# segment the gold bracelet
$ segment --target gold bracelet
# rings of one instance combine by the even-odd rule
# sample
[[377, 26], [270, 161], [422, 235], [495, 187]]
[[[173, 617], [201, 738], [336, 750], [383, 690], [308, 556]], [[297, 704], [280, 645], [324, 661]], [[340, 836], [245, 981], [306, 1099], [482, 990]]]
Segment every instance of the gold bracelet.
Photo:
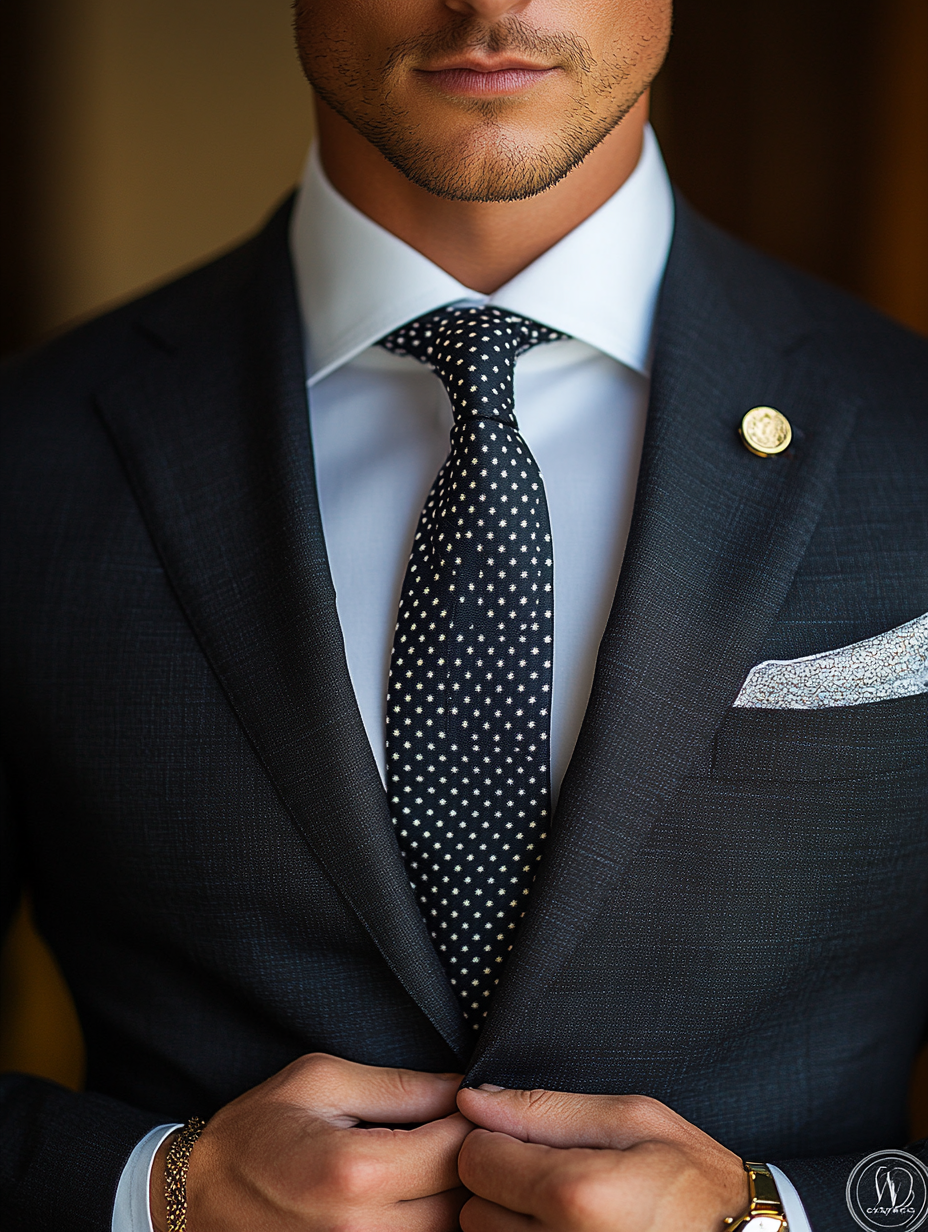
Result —
[[167, 1232], [186, 1232], [187, 1201], [186, 1196], [186, 1185], [190, 1153], [206, 1124], [201, 1118], [191, 1117], [178, 1133], [167, 1152], [165, 1168], [165, 1187]]

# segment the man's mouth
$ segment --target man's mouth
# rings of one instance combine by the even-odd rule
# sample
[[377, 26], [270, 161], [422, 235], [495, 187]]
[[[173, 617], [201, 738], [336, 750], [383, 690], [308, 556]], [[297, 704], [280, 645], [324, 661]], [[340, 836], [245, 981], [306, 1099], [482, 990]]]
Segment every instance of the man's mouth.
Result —
[[415, 74], [433, 88], [443, 93], [460, 96], [482, 96], [516, 94], [524, 93], [560, 70], [555, 67], [534, 65], [524, 61], [508, 59], [485, 65], [476, 65], [462, 60], [432, 69], [418, 69]]

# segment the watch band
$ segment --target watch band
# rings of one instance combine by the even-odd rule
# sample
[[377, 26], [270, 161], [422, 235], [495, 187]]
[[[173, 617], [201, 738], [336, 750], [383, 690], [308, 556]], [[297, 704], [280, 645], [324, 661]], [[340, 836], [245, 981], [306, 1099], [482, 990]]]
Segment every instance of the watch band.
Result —
[[788, 1232], [788, 1225], [773, 1175], [764, 1163], [745, 1161], [744, 1168], [747, 1175], [749, 1191], [749, 1207], [741, 1217], [729, 1217], [724, 1220], [726, 1232]]

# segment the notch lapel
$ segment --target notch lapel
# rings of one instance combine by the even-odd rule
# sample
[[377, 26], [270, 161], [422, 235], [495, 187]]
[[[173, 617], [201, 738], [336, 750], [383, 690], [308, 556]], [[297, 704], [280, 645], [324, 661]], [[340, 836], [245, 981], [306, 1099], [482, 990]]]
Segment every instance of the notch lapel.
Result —
[[[544, 1017], [543, 993], [609, 901], [614, 902], [626, 869], [690, 767], [708, 755], [714, 733], [758, 656], [815, 526], [857, 411], [855, 399], [834, 388], [814, 364], [814, 327], [784, 278], [754, 253], [732, 258], [737, 246], [680, 205], [659, 311], [652, 392], [633, 521], [614, 604], [601, 646], [589, 706], [562, 789], [545, 859], [466, 1082], [531, 1085], [531, 1059], [514, 1055], [524, 1026]], [[742, 414], [759, 404], [776, 406], [790, 419], [797, 439], [787, 454], [765, 460], [742, 446], [736, 432]], [[771, 298], [758, 304], [744, 280], [753, 261], [761, 266], [759, 285]]]
[[316, 496], [303, 370], [303, 343], [288, 251], [286, 206], [257, 238], [217, 264], [143, 302], [135, 356], [126, 370], [99, 393], [99, 408], [123, 462], [178, 600], [247, 735], [305, 840], [362, 921], [403, 986], [456, 1053], [465, 1048], [461, 1017], [413, 897], [394, 835], [386, 798], [366, 737], [348, 674]]

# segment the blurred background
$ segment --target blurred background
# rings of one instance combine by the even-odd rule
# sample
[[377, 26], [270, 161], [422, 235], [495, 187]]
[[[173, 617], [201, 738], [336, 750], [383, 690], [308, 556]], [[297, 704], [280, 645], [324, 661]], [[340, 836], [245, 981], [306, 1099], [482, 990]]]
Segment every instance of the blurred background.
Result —
[[[0, 260], [3, 287], [0, 344], [4, 353], [19, 350], [173, 275], [231, 244], [252, 230], [298, 179], [312, 128], [311, 97], [293, 53], [289, 0], [2, 0]], [[739, 236], [868, 300], [910, 327], [928, 334], [928, 0], [677, 0], [674, 43], [654, 92], [653, 118], [672, 176], [697, 208]], [[79, 1087], [84, 1060], [74, 1009], [52, 958], [32, 928], [25, 903], [3, 951], [0, 996], [0, 1068], [19, 1068]], [[924, 1053], [913, 1078], [913, 1136], [928, 1135], [928, 1053]]]

